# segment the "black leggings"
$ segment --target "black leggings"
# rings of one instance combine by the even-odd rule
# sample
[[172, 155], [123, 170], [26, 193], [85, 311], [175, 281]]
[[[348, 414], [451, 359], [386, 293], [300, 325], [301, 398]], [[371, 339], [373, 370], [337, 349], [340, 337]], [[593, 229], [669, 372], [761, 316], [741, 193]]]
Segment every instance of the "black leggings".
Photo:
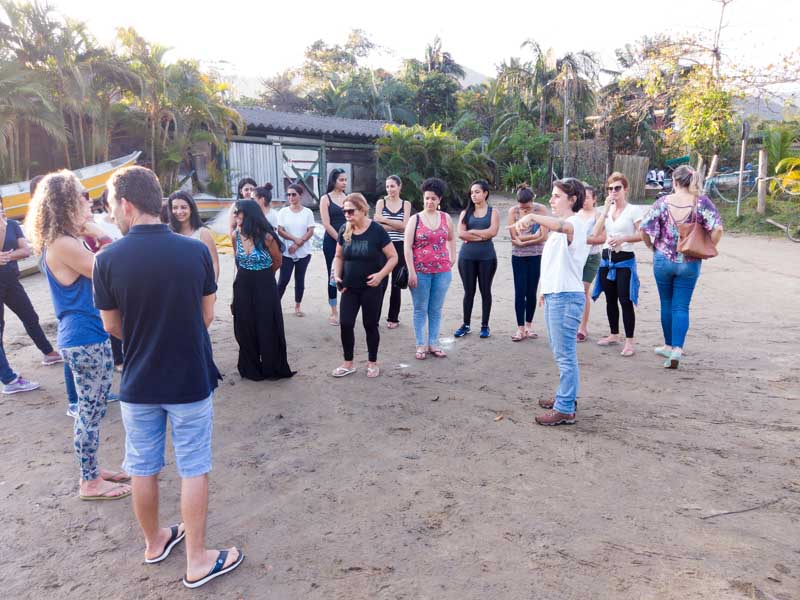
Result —
[[38, 316], [24, 288], [15, 275], [8, 275], [4, 273], [0, 279], [0, 344], [2, 339], [2, 333], [4, 329], [4, 304], [8, 307], [21, 321], [27, 333], [42, 354], [47, 354], [53, 352], [53, 347], [44, 333], [40, 325]]
[[491, 287], [493, 279], [497, 269], [497, 259], [483, 260], [475, 260], [459, 258], [458, 267], [464, 289], [463, 308], [463, 323], [468, 326], [471, 322], [471, 317], [476, 289], [476, 282], [481, 294], [482, 304], [482, 312], [481, 327], [488, 326], [492, 303]]
[[376, 362], [380, 338], [378, 325], [383, 294], [382, 286], [377, 287], [355, 288], [349, 288], [342, 294], [339, 315], [342, 346], [345, 361], [352, 361], [354, 354], [355, 336], [354, 331], [356, 318], [360, 308], [362, 313], [362, 321], [366, 334], [369, 362]]
[[323, 251], [326, 263], [328, 279], [327, 280], [327, 288], [329, 303], [332, 306], [336, 307], [337, 295], [337, 290], [336, 285], [330, 285], [332, 264], [335, 257], [337, 242], [336, 240], [326, 233], [323, 239]]
[[394, 241], [393, 244], [398, 256], [398, 262], [391, 274], [391, 283], [389, 282], [390, 278], [386, 277], [383, 281], [383, 286], [382, 303], [385, 296], [386, 287], [390, 288], [390, 293], [389, 308], [386, 322], [395, 323], [399, 322], [399, 316], [401, 305], [401, 296], [402, 290], [394, 285], [400, 269], [405, 266], [404, 247], [404, 242], [400, 241]]
[[[616, 268], [616, 281], [607, 280], [608, 267], [603, 267], [598, 270], [603, 292], [606, 297], [606, 310], [611, 334], [619, 335], [619, 306], [622, 311], [622, 317], [626, 338], [633, 338], [635, 326], [635, 312], [633, 303], [630, 299], [631, 270], [627, 268]], [[635, 257], [633, 252], [619, 252], [612, 255], [612, 262], [621, 262]], [[607, 250], [603, 250], [603, 259], [608, 258]]]
[[301, 304], [304, 293], [306, 272], [311, 258], [311, 254], [295, 261], [288, 257], [284, 256], [280, 269], [280, 273], [278, 287], [279, 298], [282, 298], [294, 271], [295, 304]]

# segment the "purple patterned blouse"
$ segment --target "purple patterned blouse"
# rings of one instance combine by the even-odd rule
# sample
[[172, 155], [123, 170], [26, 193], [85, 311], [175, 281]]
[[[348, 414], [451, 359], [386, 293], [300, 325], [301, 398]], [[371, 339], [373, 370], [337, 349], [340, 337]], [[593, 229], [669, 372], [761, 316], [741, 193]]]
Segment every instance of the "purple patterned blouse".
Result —
[[[666, 200], [671, 196], [666, 196], [655, 202], [641, 222], [640, 229], [645, 232], [651, 237], [654, 247], [673, 262], [693, 262], [701, 259], [684, 256], [676, 250], [679, 236], [677, 228], [669, 213], [668, 206]], [[697, 220], [709, 232], [722, 225], [721, 217], [715, 205], [707, 196], [700, 196], [697, 201]]]

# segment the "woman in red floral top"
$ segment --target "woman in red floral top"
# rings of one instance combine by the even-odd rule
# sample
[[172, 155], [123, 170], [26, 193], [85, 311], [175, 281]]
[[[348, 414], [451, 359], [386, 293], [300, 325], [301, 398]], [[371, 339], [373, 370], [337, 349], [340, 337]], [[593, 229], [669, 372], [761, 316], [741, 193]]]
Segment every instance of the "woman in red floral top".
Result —
[[[439, 343], [439, 336], [443, 303], [452, 278], [451, 269], [456, 259], [454, 230], [452, 220], [448, 214], [439, 210], [446, 188], [444, 182], [436, 178], [429, 178], [422, 183], [424, 210], [410, 218], [405, 231], [404, 243], [409, 285], [414, 306], [413, 319], [416, 341], [416, 358], [423, 361], [429, 352], [436, 357], [442, 358], [446, 356]], [[428, 326], [427, 340], [425, 334], [426, 321]]]

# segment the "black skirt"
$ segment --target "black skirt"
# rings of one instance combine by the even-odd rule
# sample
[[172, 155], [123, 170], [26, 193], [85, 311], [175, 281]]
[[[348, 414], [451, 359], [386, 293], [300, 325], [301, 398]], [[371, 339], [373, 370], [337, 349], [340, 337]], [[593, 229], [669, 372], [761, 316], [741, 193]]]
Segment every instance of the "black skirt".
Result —
[[283, 318], [274, 275], [270, 269], [258, 270], [250, 270], [239, 268], [233, 286], [233, 302], [232, 307], [235, 337], [239, 345], [238, 370], [243, 378], [258, 381], [266, 379], [273, 380], [290, 377], [294, 375], [288, 364]]

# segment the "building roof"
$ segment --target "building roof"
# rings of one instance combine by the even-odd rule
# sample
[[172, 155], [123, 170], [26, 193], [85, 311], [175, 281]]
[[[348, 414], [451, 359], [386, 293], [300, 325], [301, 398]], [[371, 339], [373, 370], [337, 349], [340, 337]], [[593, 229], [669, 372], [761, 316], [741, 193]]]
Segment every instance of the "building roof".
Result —
[[249, 128], [262, 128], [274, 131], [299, 134], [332, 135], [375, 139], [384, 135], [384, 126], [389, 122], [376, 120], [365, 120], [326, 116], [307, 113], [291, 113], [259, 108], [236, 108]]

